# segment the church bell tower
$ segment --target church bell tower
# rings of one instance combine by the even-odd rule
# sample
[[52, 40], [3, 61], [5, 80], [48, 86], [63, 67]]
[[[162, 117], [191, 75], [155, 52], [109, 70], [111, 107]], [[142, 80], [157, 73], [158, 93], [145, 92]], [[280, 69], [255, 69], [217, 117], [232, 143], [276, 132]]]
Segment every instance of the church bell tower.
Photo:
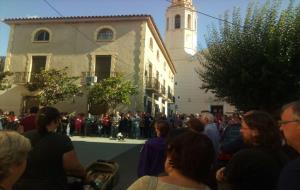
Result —
[[192, 3], [192, 0], [172, 0], [171, 4], [168, 8], [166, 12], [166, 35], [165, 39], [166, 45], [168, 49], [171, 54], [177, 54], [177, 51], [182, 51], [190, 55], [194, 55], [197, 51], [197, 13], [195, 8]]

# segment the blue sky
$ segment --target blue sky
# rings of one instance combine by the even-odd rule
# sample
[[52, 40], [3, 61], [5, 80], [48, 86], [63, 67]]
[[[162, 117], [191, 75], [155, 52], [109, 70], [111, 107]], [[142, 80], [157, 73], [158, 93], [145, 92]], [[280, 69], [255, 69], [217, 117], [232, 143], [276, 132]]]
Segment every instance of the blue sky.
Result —
[[[97, 15], [101, 16], [106, 15], [131, 14], [149, 14], [153, 17], [161, 35], [164, 39], [165, 21], [165, 12], [170, 3], [171, 0], [47, 0], [64, 16], [86, 16]], [[46, 4], [44, 0], [0, 0], [0, 19], [23, 17], [47, 17], [60, 16]], [[223, 14], [226, 10], [232, 11], [234, 6], [241, 7], [242, 16], [250, 0], [193, 0], [193, 4], [196, 6], [197, 10], [213, 16], [218, 17]], [[207, 26], [213, 23], [218, 24], [218, 21], [198, 13], [198, 43], [201, 48], [206, 47], [204, 36], [207, 32]], [[9, 35], [9, 28], [5, 23], [0, 23], [0, 56], [6, 55], [7, 46]], [[286, 6], [289, 2], [289, 0], [282, 0], [283, 4], [281, 5]], [[257, 0], [262, 4], [266, 0]], [[296, 4], [300, 2], [300, 0], [295, 0]]]

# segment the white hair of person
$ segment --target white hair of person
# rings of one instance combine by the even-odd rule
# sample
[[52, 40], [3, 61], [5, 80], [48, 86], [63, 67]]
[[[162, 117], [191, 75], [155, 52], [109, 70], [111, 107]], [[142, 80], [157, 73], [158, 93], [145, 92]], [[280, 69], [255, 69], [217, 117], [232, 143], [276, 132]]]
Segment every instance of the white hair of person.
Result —
[[9, 175], [9, 171], [12, 166], [15, 165], [21, 164], [23, 161], [27, 159], [28, 154], [31, 149], [31, 144], [29, 140], [25, 137], [14, 131], [1, 131], [0, 134], [0, 181], [1, 181]]
[[207, 119], [208, 124], [209, 123], [213, 123], [214, 122], [214, 118], [213, 114], [212, 114], [208, 112], [203, 112], [205, 113], [201, 113], [202, 120], [203, 119]]

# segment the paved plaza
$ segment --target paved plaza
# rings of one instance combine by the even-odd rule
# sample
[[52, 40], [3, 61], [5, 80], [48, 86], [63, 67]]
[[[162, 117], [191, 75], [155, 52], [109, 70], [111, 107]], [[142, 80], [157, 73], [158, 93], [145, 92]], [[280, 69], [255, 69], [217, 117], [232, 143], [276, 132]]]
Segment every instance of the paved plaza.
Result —
[[83, 165], [87, 166], [88, 165], [97, 159], [110, 160], [117, 162], [120, 166], [119, 171], [119, 181], [117, 185], [113, 190], [123, 190], [127, 188], [133, 181], [137, 179], [137, 165], [139, 157], [139, 153], [141, 148], [145, 141], [146, 140], [125, 139], [124, 141], [110, 140], [109, 138], [93, 137], [85, 137], [75, 136], [71, 138], [72, 140], [79, 159]]

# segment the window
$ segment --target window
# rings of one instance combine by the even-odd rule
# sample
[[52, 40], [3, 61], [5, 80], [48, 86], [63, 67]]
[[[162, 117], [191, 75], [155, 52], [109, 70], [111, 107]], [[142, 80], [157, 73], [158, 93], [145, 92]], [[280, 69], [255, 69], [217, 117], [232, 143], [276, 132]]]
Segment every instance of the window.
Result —
[[157, 49], [157, 55], [156, 55], [158, 62], [160, 58], [160, 56], [159, 51]]
[[47, 58], [46, 56], [32, 56], [32, 61], [30, 77], [30, 82], [37, 82], [38, 79], [35, 76], [35, 74], [39, 74], [40, 73], [44, 70], [45, 70], [46, 66], [46, 62]]
[[181, 18], [180, 15], [176, 15], [175, 18], [175, 29], [179, 29], [180, 27], [180, 22]]
[[103, 28], [105, 29], [101, 29], [98, 33], [97, 36], [97, 40], [104, 41], [114, 40], [113, 39], [113, 32], [112, 30], [108, 28]]
[[153, 49], [153, 40], [154, 39], [150, 38], [149, 46], [152, 51]]
[[166, 23], [166, 30], [169, 30], [169, 18], [167, 18]]
[[191, 29], [191, 15], [189, 13], [187, 20], [187, 28], [190, 29]]
[[49, 36], [50, 36], [48, 31], [44, 30], [40, 30], [37, 32], [36, 33], [34, 37], [34, 41], [49, 41]]
[[96, 58], [95, 70], [95, 74], [97, 77], [97, 82], [100, 82], [102, 80], [110, 77], [111, 69], [111, 55], [97, 55]]

